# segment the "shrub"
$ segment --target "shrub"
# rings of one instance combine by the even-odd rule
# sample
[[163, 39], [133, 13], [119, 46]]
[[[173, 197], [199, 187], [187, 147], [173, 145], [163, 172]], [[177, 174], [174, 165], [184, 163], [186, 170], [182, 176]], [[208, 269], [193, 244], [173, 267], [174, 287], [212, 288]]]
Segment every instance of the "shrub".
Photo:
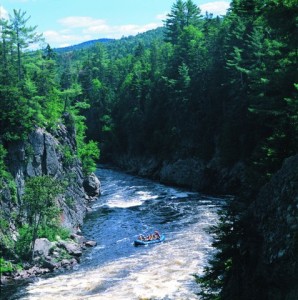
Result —
[[87, 175], [95, 171], [96, 167], [96, 161], [99, 157], [100, 153], [97, 143], [93, 141], [89, 141], [88, 143], [83, 144], [79, 150], [79, 156], [82, 162], [83, 170], [84, 174]]
[[17, 241], [15, 246], [16, 248], [16, 254], [20, 256], [20, 258], [24, 259], [26, 260], [30, 258], [31, 252], [32, 243], [33, 237], [33, 230], [28, 224], [24, 224], [19, 230], [19, 237]]
[[51, 241], [55, 241], [60, 239], [64, 240], [70, 237], [70, 231], [67, 229], [60, 226], [43, 226], [38, 229], [38, 233], [37, 234], [38, 238], [46, 238]]

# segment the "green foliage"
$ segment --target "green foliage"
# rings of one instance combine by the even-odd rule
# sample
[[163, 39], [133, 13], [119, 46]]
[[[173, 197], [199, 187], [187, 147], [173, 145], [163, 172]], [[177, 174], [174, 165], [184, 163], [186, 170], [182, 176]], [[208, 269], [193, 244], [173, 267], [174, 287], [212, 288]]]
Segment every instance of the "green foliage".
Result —
[[8, 187], [10, 191], [11, 199], [12, 201], [16, 203], [17, 201], [17, 188], [16, 183], [12, 177], [10, 174], [8, 182]]
[[23, 197], [23, 208], [26, 212], [25, 214], [27, 221], [19, 230], [19, 237], [16, 246], [16, 253], [23, 259], [30, 259], [34, 245], [36, 239], [44, 237], [52, 241], [59, 239], [63, 239], [68, 238], [70, 233], [69, 230], [65, 229], [60, 226], [60, 210], [57, 205], [55, 200], [58, 194], [63, 193], [63, 185], [52, 177], [50, 176], [42, 176], [40, 177], [34, 177], [27, 180], [25, 187], [25, 193]]
[[40, 229], [42, 233], [48, 232], [51, 237], [54, 233], [54, 231], [59, 229], [60, 220], [59, 217], [60, 210], [55, 201], [56, 197], [64, 190], [60, 182], [50, 176], [46, 175], [44, 176], [40, 176], [29, 178], [26, 182], [25, 189], [25, 193], [23, 197], [23, 208], [26, 212], [26, 214], [28, 225], [24, 226], [20, 234], [20, 239], [18, 242], [22, 245], [18, 248], [20, 252], [23, 244], [24, 248], [24, 252], [20, 253], [21, 256], [28, 255], [34, 247], [34, 243], [38, 235]]
[[8, 174], [5, 163], [5, 158], [7, 154], [7, 152], [5, 148], [4, 148], [2, 144], [0, 144], [0, 176], [1, 180], [0, 184], [2, 184], [2, 181], [3, 179], [8, 177]]
[[68, 239], [70, 235], [70, 231], [55, 224], [51, 224], [51, 226], [43, 226], [38, 228], [38, 233], [37, 231], [38, 238], [46, 238], [51, 241], [56, 241], [61, 239], [64, 240]]
[[85, 102], [78, 102], [73, 106], [71, 108], [71, 117], [74, 121], [75, 126], [76, 130], [76, 138], [78, 150], [78, 156], [82, 163], [83, 171], [86, 175], [91, 173], [95, 171], [96, 167], [96, 161], [99, 159], [100, 153], [97, 142], [92, 141], [86, 142], [86, 130], [87, 128], [85, 124], [85, 118], [80, 114], [80, 110], [89, 108], [89, 104]]
[[166, 32], [166, 40], [174, 44], [178, 42], [179, 38], [186, 26], [198, 26], [200, 23], [200, 12], [199, 8], [195, 5], [193, 1], [189, 0], [185, 2], [181, 0], [177, 0], [172, 7], [171, 12], [165, 22]]
[[83, 165], [83, 170], [86, 175], [91, 173], [95, 171], [96, 167], [96, 160], [98, 160], [100, 153], [97, 142], [92, 141], [87, 142], [89, 143], [84, 143], [82, 147], [80, 147], [78, 153]]
[[63, 104], [61, 101], [58, 90], [59, 87], [56, 79], [55, 68], [55, 63], [50, 56], [42, 56], [41, 52], [37, 51], [25, 56], [24, 53], [30, 43], [39, 41], [42, 37], [36, 33], [36, 27], [26, 26], [29, 19], [25, 12], [14, 10], [10, 20], [6, 22], [2, 20], [2, 50], [0, 54], [1, 61], [3, 62], [3, 68], [0, 72], [0, 104], [1, 108], [0, 117], [0, 135], [7, 141], [12, 141], [27, 138], [28, 133], [32, 131], [35, 126], [45, 127], [49, 129], [54, 128], [63, 111]]
[[10, 23], [12, 41], [15, 45], [17, 49], [17, 66], [18, 80], [20, 81], [23, 75], [22, 64], [22, 49], [27, 49], [30, 43], [37, 42], [41, 39], [41, 35], [37, 34], [35, 31], [37, 27], [27, 26], [27, 23], [30, 17], [26, 18], [26, 12], [22, 12], [21, 10], [13, 10], [13, 16], [10, 15]]
[[75, 200], [71, 197], [66, 197], [65, 202], [66, 205], [71, 208], [74, 208], [75, 202]]
[[5, 272], [9, 272], [13, 270], [13, 266], [11, 262], [7, 261], [5, 261], [1, 256], [0, 259], [0, 274], [3, 274]]
[[30, 260], [32, 254], [31, 253], [33, 246], [33, 241], [34, 237], [33, 232], [33, 228], [28, 224], [26, 224], [19, 228], [19, 236], [17, 241], [15, 245], [15, 250], [17, 255], [22, 259], [26, 260]]
[[16, 184], [12, 176], [7, 170], [5, 163], [5, 158], [7, 154], [7, 152], [5, 148], [4, 148], [2, 144], [0, 144], [0, 188], [8, 187], [8, 188], [10, 192], [12, 201], [15, 202], [17, 201], [17, 191]]
[[18, 264], [14, 264], [11, 262], [6, 260], [2, 257], [0, 257], [0, 277], [3, 273], [10, 272], [17, 270], [21, 270], [22, 268], [22, 266]]
[[234, 209], [228, 210], [225, 209], [220, 212], [220, 220], [218, 225], [209, 229], [209, 233], [214, 237], [213, 246], [216, 250], [205, 269], [204, 276], [196, 276], [196, 280], [200, 285], [201, 290], [199, 295], [205, 300], [213, 300], [222, 299], [222, 289], [229, 279], [229, 273], [235, 263], [236, 259], [235, 259], [239, 254], [239, 252], [237, 244], [240, 237], [242, 237], [243, 230], [241, 226], [241, 223], [235, 213]]
[[14, 243], [10, 235], [7, 234], [8, 231], [9, 233], [9, 224], [8, 217], [3, 214], [5, 213], [1, 212], [0, 213], [0, 246], [1, 252], [0, 254], [4, 256], [5, 255], [7, 256], [8, 253], [12, 251], [14, 244]]
[[72, 150], [69, 146], [66, 146], [62, 148], [63, 158], [63, 164], [66, 166], [70, 166], [74, 163], [75, 159], [75, 156]]
[[9, 224], [7, 220], [2, 217], [4, 216], [1, 216], [0, 219], [0, 229], [3, 233], [4, 232], [9, 228]]
[[[193, 1], [177, 0], [173, 5], [164, 27], [134, 37], [130, 37], [80, 50], [54, 55], [50, 47], [27, 56], [22, 55], [25, 43], [20, 48], [20, 60], [10, 51], [11, 47], [16, 47], [13, 29], [9, 21], [0, 20], [3, 27], [0, 57], [4, 67], [0, 72], [0, 137], [6, 142], [24, 138], [36, 125], [54, 129], [62, 118], [69, 131], [76, 129], [77, 153], [73, 153], [68, 147], [64, 149], [64, 163], [69, 166], [77, 155], [83, 163], [84, 174], [92, 172], [99, 157], [97, 142], [101, 145], [103, 158], [112, 159], [123, 154], [146, 156], [169, 160], [194, 157], [207, 161], [213, 158], [219, 159], [224, 167], [231, 167], [240, 160], [248, 166], [249, 176], [246, 183], [252, 194], [274, 174], [286, 157], [296, 154], [298, 149], [297, 58], [297, 6], [294, 0], [283, 1], [231, 0], [231, 8], [226, 16], [213, 18], [209, 13], [203, 18]], [[243, 233], [243, 228], [233, 219], [227, 218], [227, 224], [223, 221], [215, 233], [219, 237], [214, 245], [219, 249], [202, 282], [205, 299], [216, 299], [221, 297], [221, 290], [235, 265], [235, 249]], [[55, 219], [51, 219], [52, 211], [42, 210], [41, 224], [37, 226], [39, 233], [54, 237]], [[5, 149], [0, 147], [0, 173], [5, 174]], [[28, 206], [28, 224], [34, 224], [39, 219]], [[243, 208], [238, 210], [245, 210], [254, 197], [247, 197]], [[26, 20], [24, 13], [16, 12], [20, 22]], [[25, 200], [40, 210], [38, 205]], [[24, 42], [31, 37], [24, 35]], [[22, 27], [26, 28], [26, 24], [19, 22]]]

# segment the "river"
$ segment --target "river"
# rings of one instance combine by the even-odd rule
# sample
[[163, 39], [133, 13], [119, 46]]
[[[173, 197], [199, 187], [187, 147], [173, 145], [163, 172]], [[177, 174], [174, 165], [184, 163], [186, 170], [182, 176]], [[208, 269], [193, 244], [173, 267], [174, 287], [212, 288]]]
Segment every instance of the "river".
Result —
[[[201, 274], [212, 252], [211, 237], [206, 230], [209, 226], [217, 224], [218, 218], [218, 211], [225, 202], [224, 198], [211, 197], [182, 189], [167, 186], [145, 179], [129, 175], [110, 169], [100, 168], [96, 171], [102, 185], [102, 196], [92, 206], [92, 210], [87, 216], [82, 231], [83, 235], [97, 242], [97, 246], [85, 251], [80, 264], [73, 270], [44, 278], [40, 278], [17, 289], [9, 299], [51, 300], [67, 299], [80, 300], [86, 299], [109, 300], [159, 299], [167, 300], [200, 299], [197, 295], [199, 287], [195, 282], [193, 274]], [[146, 246], [133, 247], [133, 242], [139, 233], [149, 233], [158, 230], [166, 235], [166, 239], [163, 243]]]

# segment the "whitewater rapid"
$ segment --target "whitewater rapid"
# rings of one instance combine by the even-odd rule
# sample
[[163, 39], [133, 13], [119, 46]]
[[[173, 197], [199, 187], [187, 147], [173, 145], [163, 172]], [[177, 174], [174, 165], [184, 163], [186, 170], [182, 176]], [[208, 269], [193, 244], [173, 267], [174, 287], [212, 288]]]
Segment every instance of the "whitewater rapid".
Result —
[[[47, 278], [41, 278], [17, 291], [11, 299], [46, 300], [57, 300], [62, 299], [79, 300], [96, 299], [100, 300], [117, 299], [121, 300], [148, 299], [164, 300], [169, 299], [189, 300], [198, 299], [199, 286], [195, 281], [194, 274], [201, 275], [213, 250], [211, 246], [212, 238], [206, 229], [218, 222], [218, 212], [224, 203], [225, 199], [203, 195], [181, 189], [165, 186], [152, 181], [136, 177], [112, 170], [100, 168], [97, 173], [102, 185], [102, 196], [94, 203], [82, 229], [84, 235], [88, 238], [95, 240], [98, 245], [94, 248], [86, 251], [76, 269]], [[166, 239], [163, 243], [146, 246], [134, 247], [133, 242], [139, 233], [149, 233], [154, 230], [158, 230], [166, 235]]]

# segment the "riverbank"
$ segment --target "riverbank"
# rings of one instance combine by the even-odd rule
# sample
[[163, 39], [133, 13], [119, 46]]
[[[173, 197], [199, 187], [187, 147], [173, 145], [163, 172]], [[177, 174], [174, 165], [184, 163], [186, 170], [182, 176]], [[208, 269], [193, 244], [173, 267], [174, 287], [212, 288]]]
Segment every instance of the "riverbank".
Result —
[[[0, 285], [6, 284], [11, 281], [24, 279], [49, 273], [59, 269], [64, 269], [74, 265], [78, 262], [80, 253], [86, 245], [84, 240], [82, 241], [75, 236], [78, 227], [82, 226], [84, 218], [91, 204], [100, 194], [100, 181], [93, 172], [87, 176], [83, 172], [82, 165], [76, 154], [77, 148], [74, 128], [60, 124], [51, 133], [42, 128], [37, 128], [30, 134], [26, 140], [10, 142], [7, 147], [6, 165], [10, 175], [7, 179], [1, 178], [0, 187], [0, 219], [1, 275]], [[23, 199], [26, 192], [27, 182], [34, 179], [47, 179], [51, 178], [51, 182], [45, 191], [44, 181], [36, 181], [34, 186], [39, 192], [34, 192], [29, 200]], [[38, 225], [47, 214], [52, 227], [43, 222], [42, 232], [36, 240], [34, 250], [31, 246], [33, 242], [33, 227]], [[59, 186], [59, 191], [50, 201], [51, 193], [54, 189], [54, 185]], [[29, 252], [33, 250], [34, 254], [34, 260], [31, 261]], [[49, 209], [56, 212], [50, 215]], [[73, 237], [66, 241], [67, 235]], [[45, 238], [49, 239], [56, 242], [51, 242]]]
[[80, 262], [80, 258], [84, 250], [91, 247], [95, 247], [97, 243], [91, 240], [88, 240], [80, 234], [80, 229], [77, 233], [71, 234], [70, 239], [51, 242], [45, 238], [40, 238], [35, 241], [34, 254], [34, 258], [32, 262], [25, 262], [21, 270], [7, 272], [3, 272], [0, 277], [0, 285], [9, 285], [13, 284], [17, 281], [23, 281], [55, 272], [71, 269]]
[[[212, 236], [205, 230], [210, 226], [214, 226], [218, 220], [218, 212], [226, 202], [225, 198], [207, 196], [189, 190], [163, 185], [157, 182], [109, 169], [102, 168], [95, 173], [101, 180], [101, 197], [93, 202], [90, 210], [86, 216], [81, 234], [88, 240], [96, 241], [97, 245], [82, 252], [79, 264], [70, 270], [54, 276], [43, 276], [37, 281], [15, 289], [14, 294], [6, 299], [51, 299], [86, 300], [93, 297], [98, 300], [151, 298], [156, 299], [198, 299], [197, 293], [199, 289], [192, 274], [201, 273], [211, 255], [213, 250], [211, 246]], [[134, 247], [133, 243], [138, 234], [151, 232], [155, 229], [167, 235], [165, 242], [147, 247]]]
[[192, 190], [209, 194], [216, 194], [220, 195], [231, 194], [238, 194], [244, 184], [246, 168], [244, 164], [240, 161], [228, 167], [221, 165], [220, 160], [216, 157], [209, 161], [204, 161], [198, 158], [175, 159], [169, 160], [162, 160], [155, 157], [140, 156], [134, 157], [124, 154], [113, 157], [113, 163], [121, 169], [131, 174], [155, 180], [164, 184], [192, 189]]

